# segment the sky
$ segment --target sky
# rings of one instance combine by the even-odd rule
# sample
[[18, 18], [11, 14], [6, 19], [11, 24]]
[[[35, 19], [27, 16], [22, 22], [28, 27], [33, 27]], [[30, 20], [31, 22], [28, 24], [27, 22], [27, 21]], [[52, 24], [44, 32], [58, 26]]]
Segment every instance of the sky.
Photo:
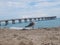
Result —
[[37, 17], [50, 16], [55, 16], [60, 17], [60, 0], [0, 0], [0, 19], [9, 19], [22, 18], [33, 17]]

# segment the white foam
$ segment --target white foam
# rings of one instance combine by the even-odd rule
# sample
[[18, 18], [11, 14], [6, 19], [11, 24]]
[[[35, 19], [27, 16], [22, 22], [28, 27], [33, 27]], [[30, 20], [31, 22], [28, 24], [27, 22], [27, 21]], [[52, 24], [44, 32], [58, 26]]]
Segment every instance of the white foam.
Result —
[[18, 27], [10, 27], [10, 29], [22, 29], [24, 28]]
[[19, 30], [20, 28], [20, 30], [23, 29], [30, 29], [32, 28], [28, 28], [16, 27], [11, 27], [8, 29], [15, 29]]

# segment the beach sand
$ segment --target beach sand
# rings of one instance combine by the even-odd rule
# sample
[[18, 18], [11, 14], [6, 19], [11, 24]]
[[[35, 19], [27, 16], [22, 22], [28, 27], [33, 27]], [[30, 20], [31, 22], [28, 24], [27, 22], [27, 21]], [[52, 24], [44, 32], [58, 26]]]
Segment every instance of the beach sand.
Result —
[[57, 28], [45, 28], [41, 29], [29, 30], [19, 30], [5, 29], [0, 29], [0, 45], [60, 45], [60, 28], [59, 27]]

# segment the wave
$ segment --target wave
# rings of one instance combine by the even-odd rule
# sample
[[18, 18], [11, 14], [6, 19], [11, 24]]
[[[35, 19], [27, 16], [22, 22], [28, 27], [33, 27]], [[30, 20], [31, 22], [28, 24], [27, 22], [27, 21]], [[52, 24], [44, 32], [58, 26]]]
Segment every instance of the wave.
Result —
[[18, 27], [10, 27], [10, 29], [22, 29], [24, 28]]
[[17, 30], [22, 29], [30, 29], [32, 28], [28, 28], [18, 27], [11, 27], [8, 29], [19, 29]]

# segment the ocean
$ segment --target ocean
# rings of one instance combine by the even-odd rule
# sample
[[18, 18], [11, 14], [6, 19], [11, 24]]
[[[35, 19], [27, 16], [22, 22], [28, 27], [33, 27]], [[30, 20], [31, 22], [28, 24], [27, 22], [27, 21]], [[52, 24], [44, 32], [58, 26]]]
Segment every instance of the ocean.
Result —
[[[49, 28], [56, 27], [60, 27], [60, 18], [56, 18], [55, 20], [46, 20], [38, 21], [34, 21], [35, 23], [34, 28]], [[29, 24], [31, 22], [27, 21], [29, 22], [24, 22], [18, 23], [17, 20], [15, 24], [12, 24], [11, 21], [8, 25], [4, 26], [6, 25], [3, 23], [2, 24], [0, 27], [1, 28], [23, 28]]]

